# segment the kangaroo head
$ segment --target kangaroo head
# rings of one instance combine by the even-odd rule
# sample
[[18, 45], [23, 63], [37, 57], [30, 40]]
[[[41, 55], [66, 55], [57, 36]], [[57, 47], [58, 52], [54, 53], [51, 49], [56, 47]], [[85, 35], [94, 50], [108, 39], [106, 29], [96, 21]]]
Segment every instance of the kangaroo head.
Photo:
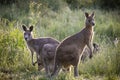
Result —
[[100, 46], [96, 43], [93, 43], [93, 46], [95, 51], [99, 51], [100, 50]]
[[32, 34], [31, 33], [33, 29], [33, 26], [30, 26], [28, 30], [25, 25], [22, 25], [22, 27], [24, 31], [24, 38], [27, 42], [28, 41], [32, 39]]
[[86, 20], [85, 25], [88, 26], [94, 26], [95, 25], [94, 16], [94, 11], [90, 16], [86, 11], [85, 13]]

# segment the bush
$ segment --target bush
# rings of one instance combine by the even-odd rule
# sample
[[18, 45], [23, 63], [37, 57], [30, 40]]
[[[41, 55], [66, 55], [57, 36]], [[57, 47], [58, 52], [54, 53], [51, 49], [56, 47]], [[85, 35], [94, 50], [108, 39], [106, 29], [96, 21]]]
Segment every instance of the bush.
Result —
[[120, 55], [119, 53], [120, 49], [119, 51], [120, 46], [119, 46], [116, 48], [110, 44], [112, 42], [108, 41], [107, 40], [107, 44], [105, 39], [102, 39], [101, 43], [100, 41], [101, 45], [100, 43], [101, 50], [98, 54], [94, 55], [94, 57], [90, 60], [89, 60], [83, 64], [81, 64], [80, 69], [80, 73], [85, 73], [95, 75], [104, 75], [109, 76], [117, 74], [118, 75], [120, 74], [119, 69], [120, 71], [120, 64], [119, 59], [120, 61]]
[[67, 3], [69, 3], [67, 4], [71, 7], [69, 8], [76, 9], [88, 7], [92, 7], [93, 6], [94, 8], [94, 4], [95, 0], [63, 0]]
[[120, 0], [108, 0], [110, 1], [106, 0], [96, 0], [96, 2], [101, 8], [108, 9], [120, 9]]
[[0, 0], [0, 4], [2, 5], [6, 5], [10, 4], [15, 3], [16, 0]]
[[[5, 21], [1, 21], [0, 24], [0, 30], [1, 28], [0, 33], [0, 72], [7, 72], [18, 71], [22, 70], [21, 71], [31, 70], [34, 68], [31, 66], [30, 59], [31, 59], [30, 56], [25, 47], [27, 46], [25, 45], [22, 32], [17, 28], [13, 26], [18, 26], [13, 22], [7, 21], [7, 25], [3, 22]], [[7, 26], [9, 27], [6, 27]], [[35, 68], [34, 69], [35, 71]]]

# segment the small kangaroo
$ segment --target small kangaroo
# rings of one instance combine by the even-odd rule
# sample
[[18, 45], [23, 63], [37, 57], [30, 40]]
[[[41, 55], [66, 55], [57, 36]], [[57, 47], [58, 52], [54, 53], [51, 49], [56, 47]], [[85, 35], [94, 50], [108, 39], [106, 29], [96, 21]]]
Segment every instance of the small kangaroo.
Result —
[[[83, 55], [81, 57], [82, 62], [84, 62], [85, 58], [90, 54], [90, 51], [88, 47], [87, 46], [83, 52]], [[97, 43], [93, 43], [93, 54], [96, 54], [99, 50], [100, 52], [100, 47]]]
[[50, 76], [54, 69], [54, 60], [56, 47], [58, 46], [58, 42], [57, 44], [53, 44], [47, 43], [49, 44], [45, 44], [42, 49], [41, 57], [44, 65], [47, 77], [51, 77]]
[[[49, 44], [47, 43], [54, 44], [59, 44], [59, 41], [56, 40], [52, 38], [36, 38], [38, 39], [33, 38], [31, 33], [33, 29], [33, 26], [30, 26], [28, 30], [25, 25], [22, 25], [22, 27], [24, 31], [24, 38], [31, 53], [32, 57], [32, 65], [36, 65], [34, 64], [38, 63], [38, 70], [41, 70], [43, 67], [43, 65], [40, 54], [41, 54], [42, 49], [44, 45], [45, 44]], [[33, 60], [33, 53], [36, 52], [37, 61], [35, 63]]]
[[93, 26], [95, 25], [94, 16], [94, 12], [90, 15], [87, 13], [85, 13], [86, 19], [85, 24], [85, 28], [81, 31], [63, 40], [58, 46], [56, 50], [55, 58], [54, 69], [53, 73], [50, 75], [53, 76], [57, 75], [62, 67], [67, 68], [71, 65], [74, 67], [74, 77], [75, 77], [79, 76], [78, 71], [78, 66], [79, 60], [81, 57], [85, 47], [87, 45], [90, 50], [90, 54], [89, 57], [92, 58], [92, 51], [93, 53], [92, 47], [93, 33], [94, 35], [93, 31], [94, 27]]

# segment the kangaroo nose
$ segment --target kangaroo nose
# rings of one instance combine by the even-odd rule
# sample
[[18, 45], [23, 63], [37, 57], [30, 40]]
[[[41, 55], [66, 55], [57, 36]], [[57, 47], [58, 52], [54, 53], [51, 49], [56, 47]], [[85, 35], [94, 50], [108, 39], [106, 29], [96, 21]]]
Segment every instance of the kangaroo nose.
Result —
[[27, 40], [27, 38], [24, 39]]
[[93, 27], [95, 24], [96, 23], [92, 23]]

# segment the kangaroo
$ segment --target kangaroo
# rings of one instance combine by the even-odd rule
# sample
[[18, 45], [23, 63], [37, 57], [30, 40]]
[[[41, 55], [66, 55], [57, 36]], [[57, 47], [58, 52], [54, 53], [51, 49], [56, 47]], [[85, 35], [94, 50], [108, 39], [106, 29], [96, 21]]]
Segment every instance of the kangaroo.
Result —
[[[35, 65], [37, 62], [38, 64], [38, 70], [39, 70], [43, 69], [43, 65], [40, 54], [41, 54], [42, 49], [44, 45], [45, 44], [49, 44], [47, 43], [54, 44], [59, 44], [59, 41], [56, 40], [52, 38], [36, 38], [36, 39], [32, 37], [32, 34], [31, 33], [33, 29], [33, 26], [30, 26], [28, 30], [25, 25], [22, 25], [22, 27], [24, 31], [24, 38], [31, 53], [32, 59], [32, 65], [36, 66]], [[37, 61], [35, 63], [33, 60], [33, 53], [36, 52]]]
[[51, 77], [50, 76], [53, 71], [54, 67], [54, 60], [56, 47], [58, 46], [58, 42], [57, 44], [53, 44], [47, 43], [49, 44], [45, 44], [42, 49], [41, 58], [43, 62], [45, 69], [47, 77]]
[[92, 58], [92, 51], [93, 53], [92, 46], [93, 34], [94, 34], [93, 30], [94, 28], [93, 26], [95, 25], [94, 16], [94, 12], [90, 15], [87, 13], [85, 13], [86, 19], [85, 24], [85, 28], [81, 31], [63, 40], [58, 46], [56, 50], [55, 58], [54, 69], [53, 73], [50, 75], [53, 76], [57, 75], [62, 67], [67, 68], [71, 65], [74, 67], [74, 77], [75, 77], [79, 76], [78, 71], [78, 66], [79, 60], [81, 57], [85, 47], [87, 45], [90, 50], [90, 54], [89, 57]]
[[[88, 47], [87, 46], [83, 52], [83, 56], [82, 54], [81, 59], [84, 63], [85, 58], [90, 54], [90, 51]], [[95, 54], [100, 50], [100, 46], [96, 43], [93, 43], [93, 54]]]
[[117, 47], [119, 42], [119, 39], [116, 37], [113, 41], [114, 46]]

